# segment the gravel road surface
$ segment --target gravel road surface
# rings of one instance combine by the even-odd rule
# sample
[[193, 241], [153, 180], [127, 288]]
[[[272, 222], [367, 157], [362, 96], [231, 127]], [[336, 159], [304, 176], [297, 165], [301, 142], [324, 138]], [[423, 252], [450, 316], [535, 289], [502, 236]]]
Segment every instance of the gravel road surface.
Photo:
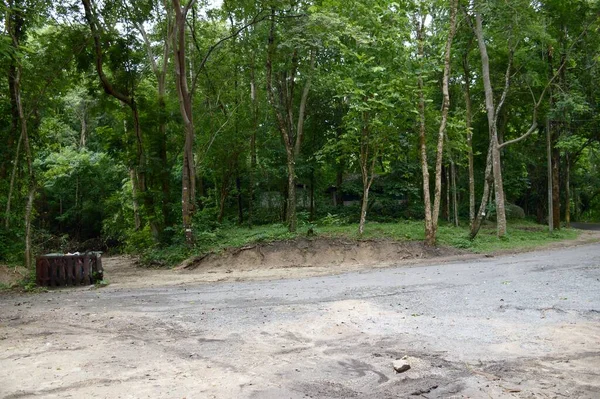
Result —
[[[146, 288], [108, 287], [100, 289], [68, 289], [33, 295], [0, 295], [0, 398], [344, 398], [600, 398], [600, 243], [584, 246], [439, 265], [389, 268], [331, 276], [267, 281], [215, 283]], [[393, 360], [404, 358], [412, 368], [398, 375], [392, 367]]]

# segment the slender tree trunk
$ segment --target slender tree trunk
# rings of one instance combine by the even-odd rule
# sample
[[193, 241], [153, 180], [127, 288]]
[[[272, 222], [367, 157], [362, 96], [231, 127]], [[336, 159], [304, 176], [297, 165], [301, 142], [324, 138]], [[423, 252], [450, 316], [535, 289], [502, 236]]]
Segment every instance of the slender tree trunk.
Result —
[[190, 1], [185, 7], [182, 7], [179, 0], [172, 0], [173, 7], [175, 11], [175, 26], [173, 38], [176, 83], [180, 106], [180, 111], [183, 119], [185, 140], [183, 152], [182, 183], [182, 219], [186, 243], [191, 246], [194, 241], [192, 227], [192, 218], [195, 208], [195, 186], [196, 176], [193, 152], [194, 136], [194, 126], [192, 108], [192, 99], [187, 80], [186, 69], [186, 48], [185, 35], [186, 17], [189, 10], [193, 5], [194, 1]]
[[[10, 225], [11, 202], [14, 191], [15, 182], [19, 164], [19, 160], [22, 143], [24, 138], [23, 129], [19, 130], [20, 116], [18, 100], [20, 100], [20, 89], [21, 67], [17, 59], [11, 59], [8, 71], [8, 85], [10, 101], [10, 111], [11, 123], [9, 133], [8, 149], [12, 148], [14, 144], [14, 139], [18, 134], [18, 140], [14, 158], [8, 195], [7, 200], [5, 220], [5, 226], [7, 230]], [[19, 49], [20, 43], [25, 33], [24, 28], [24, 20], [22, 10], [18, 9], [7, 9], [6, 18], [6, 29], [12, 40], [12, 44], [16, 53]], [[6, 175], [6, 169], [3, 165], [2, 178]]]
[[475, 30], [478, 41], [482, 63], [482, 77], [484, 85], [486, 109], [490, 134], [492, 158], [492, 170], [494, 178], [494, 186], [496, 206], [497, 228], [497, 234], [499, 238], [505, 237], [507, 228], [506, 219], [505, 204], [503, 182], [501, 164], [501, 157], [498, 139], [496, 108], [494, 104], [493, 91], [490, 78], [489, 59], [486, 46], [483, 35], [483, 29], [481, 16], [479, 12], [475, 12], [476, 26]]
[[576, 187], [577, 186], [574, 186], [573, 191], [574, 191], [573, 195], [574, 199], [574, 214], [575, 220], [577, 223], [580, 219], [580, 199], [579, 192]]
[[[22, 84], [22, 65], [17, 62], [14, 71], [12, 86], [12, 94], [18, 115], [18, 120], [21, 128], [20, 135], [22, 139], [25, 152], [25, 159], [27, 164], [28, 176], [28, 193], [25, 211], [25, 248], [24, 255], [25, 265], [28, 269], [33, 267], [32, 236], [32, 228], [33, 208], [36, 191], [36, 185], [35, 172], [33, 166], [33, 154], [28, 130], [27, 119], [22, 101], [21, 82]], [[8, 33], [12, 40], [12, 44], [15, 51], [20, 50], [20, 41], [22, 33], [22, 19], [20, 15], [21, 10], [17, 10], [15, 14], [8, 13], [6, 25]]]
[[10, 224], [10, 220], [11, 204], [18, 167], [19, 159], [23, 137], [22, 133], [18, 139], [12, 171], [7, 200], [5, 215], [5, 227], [8, 231]]
[[241, 179], [238, 174], [236, 178], [237, 201], [238, 203], [238, 225], [242, 225], [244, 223], [243, 204], [242, 188], [241, 183]]
[[[420, 129], [420, 141], [421, 165], [422, 169], [425, 206], [425, 244], [429, 246], [435, 245], [436, 241], [442, 191], [442, 173], [443, 151], [450, 103], [449, 88], [449, 83], [451, 68], [451, 56], [452, 44], [456, 30], [457, 22], [456, 16], [458, 5], [458, 0], [453, 0], [451, 4], [450, 27], [445, 47], [444, 66], [442, 89], [443, 99], [436, 151], [435, 183], [433, 209], [431, 209], [431, 201], [429, 191], [429, 176], [426, 152], [425, 107], [423, 78], [420, 73], [418, 79], [419, 103]], [[422, 18], [419, 24], [416, 20], [418, 48], [418, 55], [421, 60], [424, 58], [424, 46], [425, 18]]]
[[452, 5], [450, 27], [450, 31], [447, 38], [444, 62], [444, 71], [442, 88], [443, 100], [441, 116], [441, 120], [438, 133], [436, 165], [436, 172], [434, 198], [434, 202], [432, 216], [433, 221], [434, 239], [436, 239], [441, 199], [442, 173], [442, 168], [444, 144], [450, 104], [449, 85], [451, 62], [451, 52], [452, 44], [456, 29], [456, 16], [458, 4], [458, 0], [454, 0]]
[[34, 264], [34, 256], [32, 248], [32, 222], [33, 204], [35, 196], [36, 191], [35, 182], [29, 184], [28, 194], [28, 198], [26, 206], [25, 219], [25, 266], [28, 268], [33, 268]]
[[[19, 120], [21, 127], [21, 137], [22, 135], [25, 151], [25, 156], [27, 163], [29, 183], [28, 184], [28, 194], [25, 212], [25, 265], [28, 269], [33, 267], [32, 238], [32, 226], [33, 204], [36, 192], [36, 188], [35, 173], [33, 167], [33, 158], [29, 136], [28, 132], [27, 121], [24, 110], [21, 97], [21, 83], [22, 69], [18, 65], [15, 80], [15, 95], [19, 116]], [[18, 43], [15, 43], [15, 47], [18, 47]]]
[[166, 117], [166, 104], [164, 96], [159, 95], [158, 101], [160, 117], [159, 118], [159, 155], [161, 162], [161, 170], [160, 175], [162, 196], [161, 200], [161, 204], [163, 220], [163, 227], [170, 226], [172, 223], [172, 219], [170, 206], [170, 183], [169, 162], [167, 150], [167, 140]]
[[369, 195], [369, 188], [368, 183], [363, 180], [363, 194], [361, 202], [361, 210], [359, 228], [359, 234], [361, 237], [364, 233], [364, 228], [365, 226], [368, 207]]
[[548, 206], [548, 222], [549, 232], [552, 233], [554, 229], [553, 206], [553, 180], [552, 176], [553, 172], [552, 163], [552, 150], [551, 129], [552, 125], [549, 119], [547, 121], [546, 135], [547, 141], [547, 176], [548, 180], [547, 184], [548, 196], [547, 194]]
[[[129, 166], [129, 174], [132, 187], [132, 207], [134, 219], [134, 229], [137, 231], [141, 229], [142, 225], [139, 203], [139, 196], [138, 189], [139, 185], [136, 172], [135, 167]], [[127, 123], [124, 119], [123, 123], [125, 135], [127, 135], [128, 128], [127, 127]]]
[[469, 64], [468, 59], [468, 50], [463, 57], [463, 64], [465, 83], [466, 122], [467, 132], [467, 145], [468, 167], [469, 191], [469, 221], [470, 227], [472, 227], [475, 219], [475, 190], [474, 167], [473, 145], [472, 141], [473, 137], [472, 126], [472, 104], [470, 90], [471, 85]]
[[458, 206], [457, 190], [456, 179], [457, 181], [456, 172], [456, 168], [455, 163], [451, 160], [451, 180], [452, 194], [452, 198], [453, 218], [455, 227], [459, 227]]
[[137, 181], [137, 177], [134, 168], [130, 168], [129, 171], [132, 188], [132, 202], [134, 217], [134, 226], [136, 231], [141, 230], [141, 218], [139, 208], [138, 196], [137, 185], [138, 187]]
[[490, 198], [491, 187], [493, 183], [492, 162], [492, 144], [490, 141], [486, 163], [483, 192], [479, 210], [472, 224], [470, 231], [470, 239], [473, 240], [477, 235], [480, 229], [482, 223], [486, 216], [486, 208]]
[[[425, 110], [424, 84], [422, 74], [418, 75], [418, 94], [419, 102], [418, 106], [419, 114], [419, 144], [422, 175], [425, 225], [425, 243], [429, 246], [435, 246], [436, 236], [433, 222], [431, 202], [430, 191], [430, 182], [429, 169], [427, 155], [426, 125]], [[424, 20], [417, 24], [417, 32], [418, 54], [420, 60], [424, 60]]]
[[452, 213], [451, 215], [450, 208], [450, 174], [450, 167], [449, 169], [447, 165], [442, 170], [442, 175], [443, 173], [445, 180], [446, 178], [446, 198], [444, 210], [444, 217], [449, 224]]
[[[275, 113], [277, 124], [283, 140], [286, 152], [288, 177], [287, 204], [286, 221], [290, 232], [295, 232], [297, 227], [296, 212], [295, 162], [299, 156], [304, 133], [304, 126], [308, 96], [310, 91], [312, 76], [315, 66], [316, 50], [310, 49], [310, 63], [307, 77], [304, 85], [299, 104], [297, 120], [293, 118], [293, 111], [295, 79], [287, 79], [288, 73], [282, 74], [279, 84], [279, 95], [276, 96], [273, 80], [273, 60], [275, 53], [275, 9], [271, 8], [271, 21], [269, 33], [266, 65], [266, 75], [267, 97]], [[296, 76], [297, 72], [298, 57], [296, 49], [292, 57], [293, 66], [289, 76]]]
[[554, 228], [557, 230], [561, 230], [561, 226], [560, 191], [560, 151], [555, 145], [559, 140], [560, 133], [560, 129], [554, 129], [555, 133], [552, 138], [553, 147], [552, 152], [552, 165], [553, 169], [552, 178], [552, 184], [553, 188], [552, 193], [552, 211]]
[[81, 123], [80, 136], [80, 148], [85, 148], [87, 144], [87, 118], [85, 102], [84, 101], [81, 108], [80, 125]]
[[314, 166], [311, 170], [310, 183], [309, 207], [309, 212], [310, 214], [309, 219], [312, 223], [315, 219], [315, 173]]
[[287, 168], [288, 174], [287, 189], [287, 196], [286, 215], [285, 219], [288, 226], [289, 232], [295, 232], [297, 228], [296, 207], [296, 193], [295, 170], [295, 161], [292, 149], [286, 149], [287, 159]]
[[168, 44], [169, 38], [167, 38], [164, 45], [166, 46], [165, 52], [162, 56], [166, 58], [163, 64], [163, 69], [157, 72], [158, 85], [157, 94], [157, 99], [159, 111], [158, 124], [159, 157], [161, 161], [160, 180], [162, 196], [161, 200], [162, 220], [162, 227], [171, 226], [173, 222], [170, 206], [170, 172], [168, 155], [167, 150], [167, 120], [166, 97], [166, 72], [169, 56], [168, 52], [169, 46]]
[[[7, 147], [8, 150], [7, 155], [14, 145], [15, 137], [19, 136], [19, 140], [23, 140], [19, 130], [19, 117], [14, 90], [14, 81], [16, 74], [16, 67], [13, 60], [9, 66], [8, 79], [8, 83], [10, 102], [10, 110], [11, 122], [9, 131]], [[0, 172], [0, 177], [5, 179], [7, 171], [7, 166], [10, 161], [10, 155], [8, 155], [6, 159], [2, 164], [2, 169]], [[18, 154], [17, 150], [16, 154]]]
[[570, 163], [569, 154], [567, 151], [565, 163], [566, 169], [565, 194], [566, 198], [565, 205], [565, 217], [566, 227], [570, 229], [571, 215], [571, 202], [570, 179]]
[[219, 212], [217, 220], [217, 221], [220, 225], [223, 221], [226, 200], [228, 196], [229, 191], [223, 187], [222, 187], [220, 191], [219, 208]]
[[254, 221], [254, 196], [257, 162], [256, 141], [259, 124], [258, 120], [259, 110], [257, 95], [257, 88], [255, 74], [254, 58], [253, 57], [250, 69], [252, 114], [252, 133], [250, 137], [250, 159], [249, 190], [248, 213], [248, 224], [251, 229]]
[[172, 224], [172, 217], [169, 205], [170, 193], [170, 178], [167, 149], [167, 135], [166, 126], [167, 122], [166, 107], [166, 76], [170, 58], [171, 44], [173, 37], [173, 22], [172, 13], [168, 4], [168, 0], [162, 0], [166, 11], [166, 33], [163, 39], [163, 48], [162, 63], [160, 68], [155, 56], [151, 40], [147, 34], [143, 24], [134, 23], [144, 41], [149, 63], [157, 79], [158, 126], [158, 156], [161, 161], [161, 166], [159, 177], [162, 195], [161, 202], [162, 220], [159, 230]]
[[369, 115], [367, 112], [363, 112], [363, 126], [360, 141], [360, 150], [359, 159], [363, 188], [363, 194], [362, 198], [360, 219], [359, 226], [359, 235], [362, 236], [364, 232], [364, 228], [368, 209], [369, 194], [370, 188], [374, 179], [374, 175], [375, 167], [378, 156], [378, 151], [372, 151], [371, 145], [372, 146], [369, 123]]

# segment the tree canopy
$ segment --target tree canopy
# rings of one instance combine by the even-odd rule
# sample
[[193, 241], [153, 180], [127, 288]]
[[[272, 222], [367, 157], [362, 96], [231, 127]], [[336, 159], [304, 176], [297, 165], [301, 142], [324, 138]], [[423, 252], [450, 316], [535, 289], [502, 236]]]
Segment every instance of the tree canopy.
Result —
[[0, 108], [0, 201], [3, 217], [0, 233], [0, 261], [31, 263], [32, 255], [45, 250], [118, 248], [135, 251], [172, 245], [194, 246], [198, 239], [223, 225], [286, 224], [292, 232], [331, 217], [357, 223], [361, 235], [370, 220], [398, 222], [409, 219], [423, 220], [427, 245], [435, 245], [437, 223], [468, 224], [474, 240], [484, 219], [495, 221], [500, 239], [507, 234], [506, 219], [525, 216], [558, 229], [574, 220], [600, 220], [599, 130], [600, 118], [600, 4], [595, 0], [452, 0], [245, 1], [147, 0], [4, 0], [0, 6], [3, 29], [0, 39]]

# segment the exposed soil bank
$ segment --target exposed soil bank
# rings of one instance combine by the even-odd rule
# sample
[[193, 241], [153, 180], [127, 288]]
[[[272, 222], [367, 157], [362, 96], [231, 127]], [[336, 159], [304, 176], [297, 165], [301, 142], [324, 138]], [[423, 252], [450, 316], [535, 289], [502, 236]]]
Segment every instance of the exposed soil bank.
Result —
[[14, 267], [4, 265], [0, 265], [0, 285], [9, 287], [19, 282], [29, 274], [26, 268], [18, 266]]
[[317, 238], [319, 239], [299, 239], [266, 243], [261, 243], [241, 248], [230, 248], [220, 253], [211, 253], [189, 259], [177, 268], [200, 270], [226, 268], [242, 269], [263, 268], [327, 267], [334, 269], [341, 267], [354, 266], [379, 266], [394, 265], [408, 261], [461, 255], [466, 253], [457, 249], [444, 247], [427, 247], [421, 242], [410, 241], [402, 242], [387, 239], [377, 240], [354, 241], [342, 239]]
[[[153, 268], [140, 267], [135, 257], [127, 256], [104, 257], [105, 279], [109, 282], [111, 288], [134, 288], [181, 285], [230, 281], [245, 281], [289, 279], [340, 274], [350, 272], [397, 266], [426, 265], [474, 260], [487, 257], [564, 248], [600, 242], [600, 231], [583, 231], [578, 239], [556, 242], [536, 248], [516, 248], [484, 254], [476, 254], [463, 250], [445, 247], [430, 248], [417, 241], [396, 241], [388, 239], [359, 241], [346, 239], [336, 239], [319, 237], [311, 239], [303, 238], [292, 240], [257, 244], [240, 248], [230, 248], [218, 253], [212, 253], [188, 259], [175, 269]], [[16, 273], [14, 267], [0, 266], [0, 281], [6, 285], [17, 282], [25, 276], [25, 269], [19, 268]], [[82, 290], [93, 289], [93, 287], [68, 288], [68, 290]]]

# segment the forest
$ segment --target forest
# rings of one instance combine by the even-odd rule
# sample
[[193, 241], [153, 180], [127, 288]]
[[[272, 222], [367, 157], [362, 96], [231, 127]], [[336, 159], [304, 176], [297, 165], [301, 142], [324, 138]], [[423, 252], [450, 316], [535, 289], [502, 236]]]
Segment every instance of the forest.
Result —
[[250, 231], [265, 226], [284, 226], [289, 234], [311, 234], [321, 226], [348, 225], [359, 237], [368, 232], [371, 223], [418, 224], [426, 245], [437, 245], [440, 228], [454, 229], [463, 241], [480, 239], [482, 225], [493, 226], [495, 240], [510, 238], [512, 220], [529, 220], [557, 231], [575, 221], [600, 221], [600, 104], [600, 3], [595, 0], [222, 0], [3, 0], [0, 4], [3, 27], [0, 43], [0, 214], [0, 262], [31, 265], [35, 256], [50, 251], [109, 250], [133, 253], [169, 250], [196, 253], [225, 229]]

